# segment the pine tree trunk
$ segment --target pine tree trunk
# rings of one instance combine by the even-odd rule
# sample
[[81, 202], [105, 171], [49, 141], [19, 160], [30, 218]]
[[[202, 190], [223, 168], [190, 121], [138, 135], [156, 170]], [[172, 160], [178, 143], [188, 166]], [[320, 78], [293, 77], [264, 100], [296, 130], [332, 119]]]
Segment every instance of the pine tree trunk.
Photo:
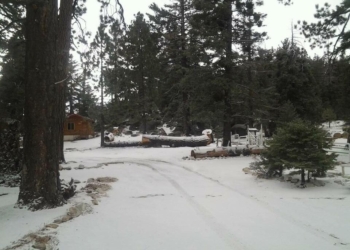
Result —
[[305, 170], [303, 167], [301, 170], [301, 184], [304, 185], [305, 183]]
[[145, 95], [146, 97], [145, 93], [146, 89], [144, 79], [144, 59], [142, 46], [140, 46], [140, 51], [139, 49], [140, 55], [140, 79], [139, 92], [139, 96], [141, 108], [141, 130], [143, 133], [147, 133], [147, 125], [146, 108], [147, 102], [146, 104]]
[[[182, 72], [182, 77], [184, 78], [186, 74], [186, 68], [188, 68], [188, 60], [186, 56], [186, 43], [185, 22], [185, 0], [180, 0], [181, 18], [181, 63], [183, 74]], [[183, 85], [182, 87], [182, 98], [183, 104], [182, 102], [183, 108], [182, 112], [183, 120], [183, 133], [187, 136], [189, 136], [191, 132], [190, 119], [189, 97], [189, 94], [187, 90]]]
[[224, 106], [223, 129], [223, 142], [222, 146], [228, 146], [231, 139], [231, 122], [232, 114], [231, 99], [230, 101], [231, 95], [232, 73], [232, 14], [232, 0], [224, 0], [224, 2], [227, 7], [225, 14], [226, 16], [222, 19], [226, 21], [225, 27], [227, 27], [225, 33], [226, 31], [226, 48], [225, 71], [226, 85], [224, 91]]
[[282, 177], [283, 173], [283, 166], [280, 166], [279, 169], [279, 177]]
[[[102, 46], [101, 44], [101, 49], [100, 53], [101, 53], [100, 59], [101, 67], [100, 78], [101, 96], [101, 112], [100, 116], [101, 134], [101, 142], [100, 146], [103, 147], [104, 147], [104, 129], [105, 131], [104, 124], [104, 117], [103, 113], [104, 105], [104, 92], [103, 75], [103, 65], [102, 50]], [[102, 44], [102, 41], [101, 42]]]
[[32, 209], [38, 209], [58, 206], [62, 204], [62, 198], [59, 191], [59, 178], [58, 137], [60, 128], [56, 122], [56, 110], [57, 98], [55, 94], [56, 62], [56, 42], [57, 20], [57, 1], [45, 1], [40, 3], [28, 3], [26, 7], [26, 48], [25, 101], [24, 129], [25, 133], [24, 140], [24, 160], [20, 190], [18, 201], [19, 206], [25, 205]]
[[252, 30], [253, 25], [250, 20], [250, 23], [248, 33], [248, 49], [247, 47], [248, 55], [248, 82], [249, 92], [248, 96], [249, 114], [249, 127], [253, 127], [254, 125], [254, 120], [253, 116], [254, 116], [253, 97], [253, 92], [252, 90], [253, 86], [252, 67], [251, 69], [252, 61]]
[[117, 31], [115, 31], [114, 34], [114, 41], [116, 41], [117, 45], [114, 49], [114, 78], [113, 89], [114, 94], [112, 94], [112, 101], [113, 103], [113, 98], [114, 96], [114, 100], [115, 104], [117, 102], [118, 92], [118, 56], [119, 50], [118, 52], [119, 47], [119, 43], [117, 35]]
[[70, 92], [69, 99], [69, 114], [74, 114], [73, 101], [73, 97], [72, 86], [69, 91]]
[[224, 111], [224, 115], [223, 120], [224, 118], [223, 127], [223, 141], [222, 146], [224, 147], [231, 146], [231, 142], [230, 144], [231, 138], [231, 112], [232, 114], [231, 104], [229, 98], [230, 98], [228, 92], [229, 91], [225, 91], [224, 96], [224, 105], [225, 109]]
[[65, 162], [64, 151], [63, 133], [64, 129], [65, 112], [66, 90], [68, 74], [69, 53], [70, 49], [71, 27], [72, 16], [73, 6], [73, 0], [60, 0], [60, 9], [58, 25], [57, 48], [58, 55], [57, 62], [57, 74], [56, 83], [65, 79], [66, 80], [56, 85], [56, 94], [58, 99], [57, 108], [58, 106], [57, 115], [57, 123], [59, 127], [59, 146], [58, 144], [59, 160], [61, 162]]
[[80, 114], [83, 116], [88, 116], [88, 108], [86, 102], [86, 81], [87, 71], [86, 66], [84, 66], [83, 75], [82, 87], [81, 92], [81, 103], [79, 113]]

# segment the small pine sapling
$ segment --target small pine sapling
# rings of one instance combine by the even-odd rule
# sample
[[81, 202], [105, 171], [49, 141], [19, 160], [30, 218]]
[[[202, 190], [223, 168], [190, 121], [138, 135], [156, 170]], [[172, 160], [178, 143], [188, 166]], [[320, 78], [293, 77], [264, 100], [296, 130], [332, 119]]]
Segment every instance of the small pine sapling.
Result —
[[324, 110], [322, 114], [322, 119], [327, 122], [329, 123], [329, 127], [330, 129], [330, 125], [331, 121], [336, 120], [336, 115], [333, 110], [332, 108], [328, 108]]
[[267, 142], [267, 150], [262, 153], [260, 164], [267, 168], [267, 175], [270, 177], [277, 174], [281, 176], [284, 169], [300, 169], [302, 186], [305, 182], [305, 170], [310, 171], [316, 171], [320, 175], [324, 175], [326, 171], [333, 168], [336, 162], [336, 155], [333, 153], [329, 154], [324, 150], [329, 148], [333, 145], [326, 139], [326, 131], [310, 123], [298, 119], [298, 120], [287, 124], [277, 130], [277, 134], [273, 138], [273, 139]]

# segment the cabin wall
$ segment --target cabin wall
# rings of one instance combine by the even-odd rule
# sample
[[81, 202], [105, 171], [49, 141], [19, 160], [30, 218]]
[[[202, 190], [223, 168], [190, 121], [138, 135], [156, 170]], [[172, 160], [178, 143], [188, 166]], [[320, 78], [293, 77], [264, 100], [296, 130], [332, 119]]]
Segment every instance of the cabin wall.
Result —
[[[81, 118], [79, 117], [71, 117], [67, 119], [66, 120], [64, 124], [64, 135], [68, 138], [72, 138], [67, 136], [79, 136], [79, 138], [89, 138], [89, 137], [94, 135], [94, 131], [93, 129], [92, 122]], [[74, 129], [69, 129], [69, 124], [74, 124]]]

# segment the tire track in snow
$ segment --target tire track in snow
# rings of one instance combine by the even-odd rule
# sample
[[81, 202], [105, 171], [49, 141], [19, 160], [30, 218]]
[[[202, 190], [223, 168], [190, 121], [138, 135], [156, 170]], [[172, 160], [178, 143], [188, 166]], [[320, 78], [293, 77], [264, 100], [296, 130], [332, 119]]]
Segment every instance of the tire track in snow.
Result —
[[[211, 214], [211, 213], [198, 203], [174, 180], [151, 165], [143, 162], [139, 162], [134, 160], [127, 160], [124, 162], [135, 164], [149, 168], [157, 173], [167, 180], [187, 201], [196, 212], [203, 220], [209, 227], [212, 230], [232, 249], [237, 250], [249, 250], [246, 243], [244, 243], [239, 239], [232, 234], [226, 227], [217, 222], [215, 218]], [[146, 161], [151, 161], [149, 160], [143, 160]]]
[[266, 202], [259, 199], [255, 197], [251, 197], [251, 196], [243, 192], [232, 187], [222, 183], [218, 180], [204, 175], [198, 172], [192, 170], [187, 167], [179, 165], [169, 162], [161, 160], [151, 159], [145, 159], [145, 161], [155, 162], [160, 163], [164, 163], [176, 167], [180, 168], [199, 176], [217, 184], [246, 198], [255, 202], [266, 209], [275, 214], [279, 216], [283, 219], [301, 228], [317, 237], [325, 240], [340, 247], [350, 249], [346, 246], [350, 244], [350, 243], [344, 243], [344, 241], [338, 238], [338, 239], [334, 238], [331, 233], [326, 232], [320, 229], [314, 227], [301, 221], [296, 219], [291, 216], [280, 211], [274, 208]]

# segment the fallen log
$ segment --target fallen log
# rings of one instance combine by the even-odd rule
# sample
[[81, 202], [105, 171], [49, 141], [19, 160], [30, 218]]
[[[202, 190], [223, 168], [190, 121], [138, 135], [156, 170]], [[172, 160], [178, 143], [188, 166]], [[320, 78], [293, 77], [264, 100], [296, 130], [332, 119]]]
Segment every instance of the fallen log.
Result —
[[265, 150], [267, 149], [265, 148], [251, 148], [251, 154], [255, 155], [259, 155]]
[[229, 157], [240, 156], [241, 154], [245, 156], [253, 154], [259, 155], [265, 148], [250, 147], [249, 145], [234, 145], [236, 146], [228, 147], [220, 147], [208, 149], [208, 148], [195, 149], [191, 151], [191, 156], [195, 158], [220, 157]]
[[217, 157], [228, 157], [239, 156], [243, 151], [244, 150], [250, 150], [244, 145], [238, 145], [240, 146], [230, 147], [222, 147], [207, 149], [201, 148], [203, 149], [195, 149], [191, 151], [191, 156], [195, 158]]
[[178, 147], [193, 147], [206, 146], [211, 143], [210, 142], [210, 138], [206, 135], [199, 136], [185, 137], [174, 137], [170, 136], [152, 135], [143, 135], [141, 144], [150, 147], [159, 147], [163, 146]]
[[105, 134], [104, 139], [105, 142], [110, 142], [114, 141], [114, 134], [112, 133], [108, 133], [110, 134]]
[[118, 141], [113, 142], [105, 142], [104, 145], [106, 147], [133, 147], [142, 146], [141, 143], [141, 141]]

